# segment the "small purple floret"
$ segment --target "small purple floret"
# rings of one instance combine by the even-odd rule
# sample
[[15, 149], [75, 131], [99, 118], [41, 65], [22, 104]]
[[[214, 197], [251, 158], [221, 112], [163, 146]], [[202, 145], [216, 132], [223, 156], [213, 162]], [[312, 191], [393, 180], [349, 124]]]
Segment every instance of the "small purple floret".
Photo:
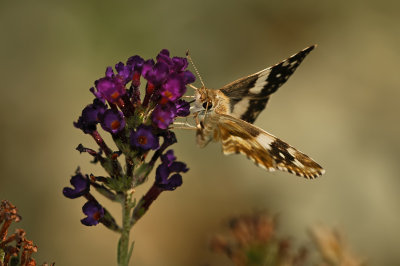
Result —
[[71, 178], [70, 182], [71, 184], [74, 188], [66, 187], [63, 189], [63, 193], [65, 197], [72, 199], [77, 198], [86, 194], [90, 191], [90, 183], [87, 177], [84, 176], [80, 173], [77, 174]]
[[149, 82], [156, 86], [162, 85], [168, 76], [169, 72], [169, 70], [168, 65], [162, 62], [157, 62], [155, 65], [153, 60], [149, 60], [144, 63], [142, 70], [142, 74], [145, 79]]
[[152, 127], [150, 126], [140, 125], [137, 129], [137, 130], [132, 132], [131, 135], [131, 145], [135, 147], [140, 148], [145, 151], [152, 149], [153, 150], [157, 149], [159, 146], [159, 141], [158, 137], [153, 134], [152, 131]]
[[[182, 176], [178, 173], [186, 172], [189, 170], [186, 166], [186, 164], [182, 162], [175, 161], [176, 159], [172, 150], [168, 150], [165, 154], [161, 156], [162, 163], [157, 167], [156, 174], [156, 185], [165, 190], [174, 190], [183, 183]], [[171, 176], [169, 175], [174, 174]]]
[[174, 101], [183, 96], [186, 91], [186, 87], [183, 80], [182, 76], [178, 74], [170, 74], [168, 78], [164, 84], [162, 85], [161, 94], [162, 96], [166, 98], [170, 101]]
[[163, 129], [167, 129], [169, 125], [173, 122], [177, 112], [175, 104], [169, 102], [163, 105], [157, 105], [152, 114], [152, 120], [153, 122], [158, 128]]
[[185, 102], [187, 101], [180, 99], [175, 102], [177, 112], [177, 116], [184, 117], [188, 116], [190, 113], [190, 106], [189, 102]]
[[172, 150], [168, 150], [165, 154], [161, 155], [161, 159], [162, 163], [166, 165], [166, 166], [170, 166], [172, 163], [172, 162], [176, 160], [176, 156], [174, 155], [174, 151]]
[[144, 63], [144, 59], [137, 55], [136, 55], [129, 58], [126, 63], [127, 66], [130, 66], [133, 71], [141, 71]]
[[126, 123], [123, 115], [122, 112], [110, 109], [107, 109], [101, 116], [101, 124], [102, 128], [106, 131], [114, 134], [120, 132], [125, 127], [125, 123]]
[[124, 80], [121, 79], [117, 77], [105, 77], [96, 81], [95, 84], [97, 91], [97, 96], [102, 98], [106, 100], [111, 103], [117, 103], [118, 99], [127, 92], [126, 91], [124, 84]]
[[103, 113], [104, 113], [107, 108], [107, 106], [102, 102], [98, 99], [94, 99], [93, 104], [91, 104], [85, 107], [82, 112], [81, 116], [79, 117], [77, 122], [74, 122], [74, 126], [77, 128], [81, 129], [85, 134], [89, 134], [96, 130], [96, 126], [99, 121], [99, 116]]
[[83, 213], [88, 216], [87, 217], [81, 220], [81, 223], [87, 226], [93, 226], [98, 224], [100, 219], [104, 216], [104, 210], [102, 206], [98, 203], [94, 201], [87, 201], [82, 208]]
[[126, 66], [121, 62], [120, 62], [114, 66], [118, 74], [118, 79], [120, 79], [123, 83], [124, 84], [128, 83], [132, 78], [132, 73], [131, 66]]

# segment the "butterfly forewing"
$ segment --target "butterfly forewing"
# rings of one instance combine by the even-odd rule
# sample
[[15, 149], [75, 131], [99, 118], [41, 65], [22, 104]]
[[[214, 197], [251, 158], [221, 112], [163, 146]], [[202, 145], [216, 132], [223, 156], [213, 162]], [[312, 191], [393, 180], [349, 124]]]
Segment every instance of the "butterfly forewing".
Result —
[[271, 67], [267, 68], [249, 76], [237, 80], [221, 88], [220, 91], [230, 99], [230, 115], [250, 123], [253, 123], [260, 113], [265, 107], [271, 94], [275, 92], [279, 87], [287, 81], [309, 52], [313, 50], [316, 46], [311, 46]]

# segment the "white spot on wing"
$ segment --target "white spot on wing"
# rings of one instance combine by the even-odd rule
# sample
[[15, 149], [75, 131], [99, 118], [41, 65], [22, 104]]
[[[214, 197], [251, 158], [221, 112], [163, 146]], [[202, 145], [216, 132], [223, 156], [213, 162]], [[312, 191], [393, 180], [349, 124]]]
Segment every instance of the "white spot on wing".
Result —
[[234, 109], [233, 112], [234, 114], [243, 115], [248, 110], [249, 104], [249, 99], [245, 97], [240, 101], [234, 105]]
[[304, 166], [301, 162], [296, 159], [293, 161], [293, 164], [299, 167], [300, 168], [304, 168]]
[[266, 135], [261, 133], [262, 134], [259, 134], [256, 138], [257, 141], [265, 148], [269, 150], [270, 148], [270, 144], [276, 140], [270, 136]]
[[251, 93], [257, 94], [261, 92], [261, 91], [265, 86], [268, 82], [266, 80], [270, 72], [270, 71], [269, 67], [268, 69], [265, 69], [259, 72], [258, 73], [258, 78], [253, 88], [252, 88], [248, 91]]

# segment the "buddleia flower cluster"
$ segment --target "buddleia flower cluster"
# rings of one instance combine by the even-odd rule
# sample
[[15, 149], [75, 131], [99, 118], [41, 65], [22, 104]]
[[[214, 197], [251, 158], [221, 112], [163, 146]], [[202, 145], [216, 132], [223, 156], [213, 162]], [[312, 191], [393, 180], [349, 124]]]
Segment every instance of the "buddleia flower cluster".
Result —
[[[164, 191], [171, 191], [182, 185], [182, 174], [188, 171], [186, 164], [177, 160], [173, 150], [168, 148], [177, 141], [176, 136], [170, 129], [171, 125], [177, 117], [184, 117], [190, 114], [189, 108], [190, 104], [181, 98], [187, 90], [186, 85], [194, 82], [195, 78], [193, 74], [187, 70], [188, 64], [186, 58], [176, 57], [170, 57], [169, 51], [164, 49], [157, 55], [156, 60], [151, 59], [145, 60], [137, 55], [128, 58], [125, 64], [121, 62], [117, 63], [114, 68], [107, 67], [104, 76], [94, 82], [94, 86], [90, 90], [95, 97], [92, 103], [84, 108], [80, 117], [74, 122], [74, 126], [92, 137], [97, 144], [98, 148], [85, 147], [80, 144], [76, 149], [82, 153], [87, 153], [93, 157], [93, 163], [99, 163], [108, 175], [102, 176], [82, 173], [78, 167], [70, 182], [73, 187], [64, 187], [63, 192], [64, 196], [72, 199], [82, 197], [86, 199], [82, 209], [86, 217], [81, 220], [83, 225], [92, 226], [101, 223], [110, 229], [121, 233], [118, 258], [121, 265], [127, 265], [132, 247], [128, 251], [129, 230], [144, 214], [155, 199]], [[122, 204], [123, 219], [122, 224], [118, 224], [110, 213], [103, 207], [101, 203], [92, 193], [93, 189], [98, 191], [101, 195], [111, 200]], [[149, 191], [137, 202], [133, 198], [134, 189], [149, 179], [149, 175], [156, 166], [155, 177]], [[105, 142], [103, 136], [104, 132], [111, 135], [114, 145], [110, 146]]]

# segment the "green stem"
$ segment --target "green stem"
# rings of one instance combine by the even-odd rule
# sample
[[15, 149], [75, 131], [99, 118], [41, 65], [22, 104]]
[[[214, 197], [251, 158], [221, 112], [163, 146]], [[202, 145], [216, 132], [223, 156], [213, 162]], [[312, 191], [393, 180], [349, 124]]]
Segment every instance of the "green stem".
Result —
[[118, 245], [118, 265], [121, 266], [128, 266], [129, 261], [130, 257], [129, 242], [129, 238], [131, 226], [130, 223], [130, 218], [131, 206], [130, 197], [125, 193], [124, 197], [124, 201], [122, 203], [122, 230], [120, 239]]

